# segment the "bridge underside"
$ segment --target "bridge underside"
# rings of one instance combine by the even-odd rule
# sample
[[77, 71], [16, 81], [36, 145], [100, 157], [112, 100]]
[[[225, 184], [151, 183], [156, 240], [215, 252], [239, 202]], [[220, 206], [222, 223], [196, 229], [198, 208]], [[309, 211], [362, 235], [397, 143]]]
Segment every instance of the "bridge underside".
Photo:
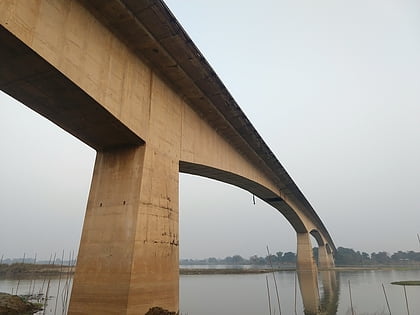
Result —
[[0, 59], [2, 64], [0, 68], [0, 89], [78, 138], [83, 142], [98, 150], [133, 145], [139, 145], [145, 142], [111, 114], [101, 105], [68, 78], [11, 33], [7, 29], [0, 25]]
[[183, 161], [180, 161], [180, 172], [210, 178], [236, 186], [248, 191], [266, 202], [282, 213], [291, 224], [297, 233], [305, 233], [307, 229], [299, 216], [285, 201], [274, 192], [266, 187], [258, 183], [240, 175], [211, 167]]

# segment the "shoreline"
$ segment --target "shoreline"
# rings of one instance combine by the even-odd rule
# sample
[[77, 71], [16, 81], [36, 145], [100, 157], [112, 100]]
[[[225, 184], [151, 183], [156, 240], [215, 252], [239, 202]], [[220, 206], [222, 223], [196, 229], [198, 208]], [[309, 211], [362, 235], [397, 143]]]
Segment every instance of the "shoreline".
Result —
[[[0, 265], [0, 279], [19, 279], [30, 278], [53, 277], [62, 274], [74, 275], [74, 267], [64, 266], [60, 266], [25, 264], [24, 265], [20, 264], [17, 268], [11, 268], [12, 265]], [[214, 268], [210, 265], [203, 265], [203, 269], [195, 265], [193, 269], [187, 266], [189, 265], [181, 265], [179, 269], [179, 275], [224, 275], [247, 274], [263, 274], [273, 272], [295, 272], [297, 268], [293, 265], [272, 268], [265, 266], [261, 267], [255, 266], [243, 265], [247, 267], [245, 269], [241, 265], [236, 268], [230, 265], [225, 268]], [[318, 271], [326, 271], [347, 272], [358, 271], [381, 270], [420, 270], [420, 265], [367, 265], [365, 266], [339, 266], [326, 270], [319, 269]]]
[[[291, 267], [271, 268], [207, 268], [180, 268], [180, 275], [212, 275], [235, 274], [261, 274], [275, 272], [296, 272], [295, 266]], [[420, 270], [420, 265], [412, 266], [395, 265], [393, 266], [379, 265], [377, 266], [339, 266], [326, 270], [320, 269], [317, 271], [326, 271], [347, 272], [358, 271], [381, 270]]]

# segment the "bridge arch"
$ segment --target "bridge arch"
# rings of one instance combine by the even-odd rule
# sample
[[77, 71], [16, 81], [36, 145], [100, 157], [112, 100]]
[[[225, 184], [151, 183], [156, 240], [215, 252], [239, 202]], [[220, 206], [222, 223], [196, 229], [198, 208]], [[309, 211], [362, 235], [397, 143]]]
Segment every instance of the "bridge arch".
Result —
[[334, 265], [334, 261], [333, 254], [334, 254], [327, 240], [325, 240], [321, 233], [320, 234], [318, 230], [314, 229], [311, 229], [310, 233], [315, 239], [318, 245], [318, 267], [323, 270], [330, 269], [335, 266]]
[[273, 191], [261, 184], [248, 178], [242, 176], [228, 171], [204, 165], [182, 161], [179, 162], [179, 172], [209, 178], [235, 186], [243, 189], [258, 197], [260, 199], [264, 201], [279, 211], [287, 220], [292, 226], [297, 233], [305, 233], [307, 230], [303, 221], [300, 217], [298, 213], [288, 206], [284, 200]]
[[324, 241], [321, 235], [318, 230], [314, 229], [313, 228], [310, 232], [310, 234], [314, 237], [317, 242], [318, 246], [324, 246]]
[[325, 244], [326, 248], [328, 254], [334, 255], [333, 251], [331, 249], [330, 245], [327, 243]]

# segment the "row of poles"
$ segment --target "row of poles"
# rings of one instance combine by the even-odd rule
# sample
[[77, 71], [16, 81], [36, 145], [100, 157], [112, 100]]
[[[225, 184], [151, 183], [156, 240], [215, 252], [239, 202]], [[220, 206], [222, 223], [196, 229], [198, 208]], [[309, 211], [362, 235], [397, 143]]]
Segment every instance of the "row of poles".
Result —
[[[268, 301], [269, 314], [271, 315], [275, 314], [275, 308], [272, 304], [270, 294], [269, 277], [267, 274], [266, 278], [266, 282]], [[356, 315], [355, 310], [353, 306], [353, 301], [351, 289], [351, 283], [348, 279], [348, 285], [350, 301], [350, 307], [352, 315]], [[273, 279], [275, 284], [278, 306], [279, 314], [281, 315], [281, 309], [279, 296], [277, 288], [275, 273], [271, 264]], [[391, 309], [385, 288], [384, 284], [382, 284], [382, 287], [387, 307], [389, 314], [392, 315]], [[297, 302], [296, 298], [297, 292], [296, 274], [295, 273], [294, 300], [294, 311], [297, 315]], [[409, 315], [410, 315], [409, 304], [406, 290], [406, 286], [404, 284], [403, 288], [407, 313]]]
[[[68, 265], [64, 265], [65, 252], [63, 249], [59, 268], [59, 276], [54, 308], [54, 315], [56, 315], [59, 303], [59, 297], [61, 297], [61, 315], [66, 315], [69, 301], [69, 297], [71, 290], [72, 275], [75, 267], [75, 256], [74, 251], [69, 252], [68, 257]], [[38, 302], [43, 302], [43, 315], [47, 313], [48, 300], [54, 296], [50, 296], [51, 292], [51, 278], [46, 274], [43, 278], [42, 284], [36, 291], [36, 280], [31, 278], [27, 294], [22, 294], [20, 295], [28, 300], [35, 300]], [[56, 266], [56, 261], [57, 255], [55, 253], [50, 255], [48, 266], [52, 268]], [[19, 293], [21, 279], [18, 279], [16, 287], [11, 289], [12, 295], [18, 295]], [[25, 264], [26, 253], [23, 254], [22, 264]], [[32, 263], [35, 265], [37, 261], [37, 253]], [[0, 260], [0, 266], [3, 262], [4, 254]], [[64, 268], [67, 268], [67, 272], [64, 272]], [[57, 314], [60, 314], [59, 310]]]
[[[280, 300], [275, 272], [271, 259], [271, 256], [267, 245], [267, 251], [269, 259], [269, 263], [271, 268], [271, 273], [273, 277], [273, 281], [275, 286], [279, 314], [281, 315], [281, 307]], [[269, 277], [270, 276], [266, 275], [266, 284], [268, 301], [269, 315], [275, 315], [276, 309], [273, 304], [272, 306], [270, 291], [269, 281]], [[348, 286], [350, 302], [351, 314], [356, 315], [355, 310], [353, 306], [353, 301], [351, 287], [351, 282], [352, 281], [348, 280]], [[294, 311], [297, 315], [297, 302], [296, 298], [297, 294], [297, 277], [295, 273], [294, 298]], [[382, 282], [382, 288], [384, 295], [388, 311], [390, 315], [392, 315], [388, 297], [385, 288], [384, 284]], [[405, 285], [403, 285], [403, 289], [405, 300], [407, 314], [410, 315], [409, 304]]]
[[[275, 286], [277, 301], [278, 305], [279, 315], [281, 315], [281, 305], [280, 300], [277, 283], [275, 273], [275, 271], [272, 263], [271, 256], [268, 245], [266, 248], [267, 250], [269, 261], [269, 262], [271, 269], [272, 272], [271, 272]], [[269, 281], [268, 276], [266, 276], [266, 282], [268, 298], [269, 314], [272, 315], [272, 310], [270, 294]], [[296, 291], [295, 293], [295, 313], [296, 311]], [[274, 310], [274, 315], [275, 313], [275, 308]]]
[[[410, 312], [408, 299], [406, 289], [406, 285], [403, 285], [403, 289], [405, 301], [406, 306], [407, 314], [410, 315]], [[382, 282], [382, 287], [386, 303], [389, 314], [392, 315], [390, 306], [388, 298], [386, 292], [384, 284]], [[348, 280], [348, 284], [350, 300], [351, 308], [352, 315], [355, 315], [355, 313], [353, 305], [351, 290], [351, 285], [350, 280]], [[420, 246], [420, 236], [417, 232], [417, 237], [419, 244], [419, 248]]]
[[[351, 282], [352, 281], [348, 280], [348, 288], [349, 292], [350, 304], [351, 313], [352, 315], [356, 315], [355, 312], [355, 310], [353, 306], [352, 292], [351, 289]], [[385, 288], [384, 284], [382, 282], [382, 291], [383, 291], [387, 307], [389, 314], [392, 315], [392, 314], [389, 301]], [[405, 285], [403, 285], [403, 289], [404, 293], [405, 301], [406, 306], [407, 314], [410, 315], [410, 313], [408, 299]]]

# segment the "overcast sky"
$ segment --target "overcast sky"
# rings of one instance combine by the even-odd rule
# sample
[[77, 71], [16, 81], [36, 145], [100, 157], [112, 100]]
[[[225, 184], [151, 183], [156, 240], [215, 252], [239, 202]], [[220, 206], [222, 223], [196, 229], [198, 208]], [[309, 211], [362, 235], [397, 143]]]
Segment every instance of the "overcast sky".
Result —
[[[420, 202], [419, 198], [420, 158], [420, 3], [416, 1], [359, 0], [345, 1], [183, 1], [169, 0], [167, 4], [217, 73], [233, 96], [322, 219], [337, 245], [369, 252], [377, 251], [420, 250], [416, 235], [420, 231]], [[16, 257], [37, 255], [46, 258], [53, 252], [69, 251], [78, 247], [95, 155], [93, 150], [27, 108], [2, 94], [0, 98], [0, 213], [0, 256]], [[254, 206], [250, 193], [219, 182], [180, 174], [180, 258], [221, 257], [237, 254], [247, 257], [254, 254], [265, 255], [265, 246], [269, 245], [272, 251], [296, 251], [296, 236], [291, 227], [281, 214], [258, 199]]]

